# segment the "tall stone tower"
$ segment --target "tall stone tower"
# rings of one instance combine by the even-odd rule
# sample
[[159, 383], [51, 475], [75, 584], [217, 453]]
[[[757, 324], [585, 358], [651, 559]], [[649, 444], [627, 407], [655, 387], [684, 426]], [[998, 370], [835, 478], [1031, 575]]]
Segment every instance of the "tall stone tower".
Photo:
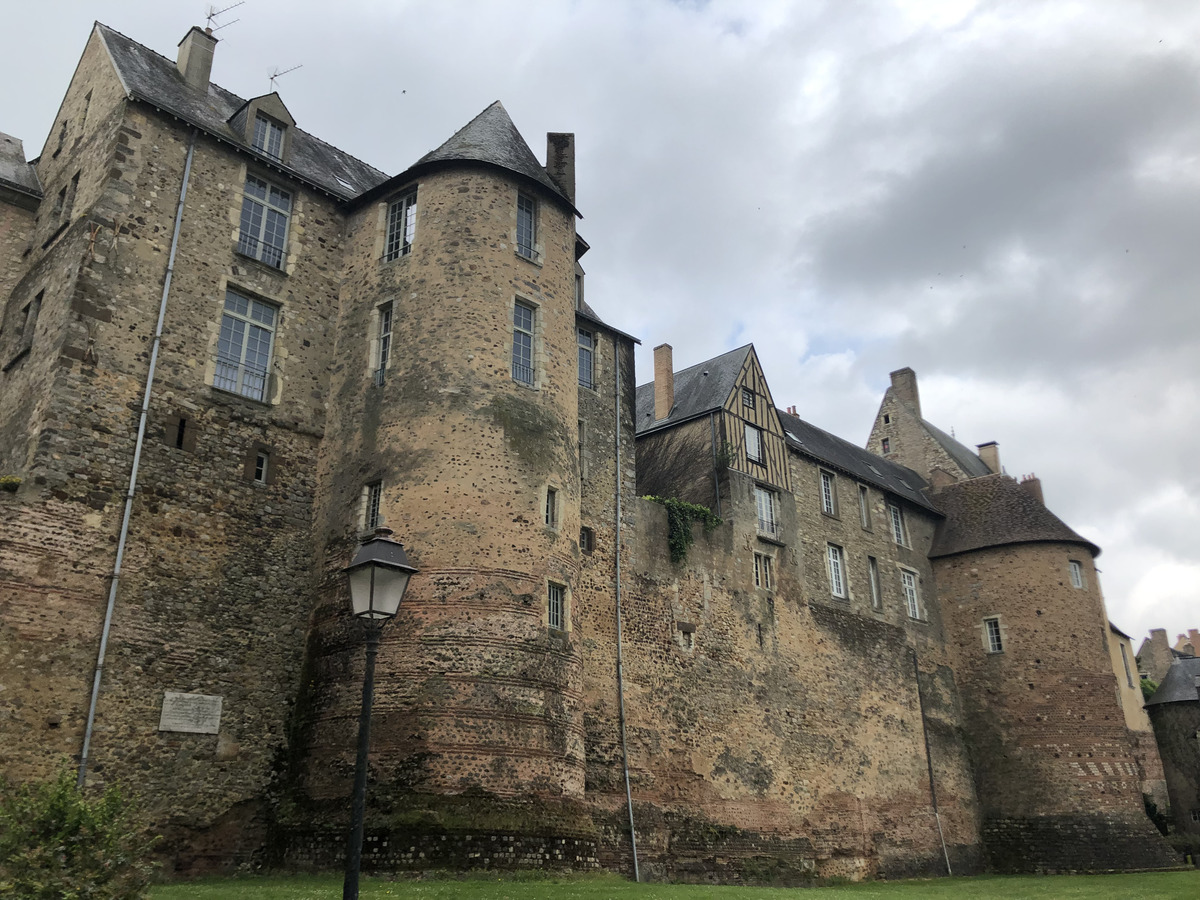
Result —
[[584, 762], [580, 655], [572, 638], [571, 603], [580, 565], [580, 499], [576, 333], [576, 238], [571, 135], [550, 135], [547, 167], [541, 167], [498, 101], [416, 165], [361, 197], [347, 220], [347, 247], [326, 432], [319, 461], [316, 537], [321, 584], [310, 644], [308, 686], [301, 708], [304, 801], [343, 807], [351, 776], [363, 661], [361, 637], [346, 611], [344, 568], [362, 534], [381, 524], [392, 529], [422, 573], [412, 583], [398, 619], [382, 633], [370, 756], [378, 810], [409, 803], [437, 806], [458, 794], [541, 798], [550, 803], [583, 798]]

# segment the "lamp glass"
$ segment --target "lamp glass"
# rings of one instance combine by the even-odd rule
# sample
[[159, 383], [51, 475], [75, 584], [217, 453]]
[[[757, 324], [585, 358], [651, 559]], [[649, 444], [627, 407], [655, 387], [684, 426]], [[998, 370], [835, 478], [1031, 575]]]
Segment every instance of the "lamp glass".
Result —
[[394, 617], [399, 609], [411, 572], [389, 566], [368, 563], [351, 569], [349, 573], [351, 597], [354, 615], [373, 619]]

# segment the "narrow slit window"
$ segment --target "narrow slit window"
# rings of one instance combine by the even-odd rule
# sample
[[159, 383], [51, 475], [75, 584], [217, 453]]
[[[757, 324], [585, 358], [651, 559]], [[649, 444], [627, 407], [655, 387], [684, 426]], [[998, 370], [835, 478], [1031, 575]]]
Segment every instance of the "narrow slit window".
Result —
[[593, 553], [595, 546], [595, 540], [594, 529], [584, 526], [580, 530], [579, 546], [582, 552], [589, 554]]
[[845, 599], [847, 596], [844, 565], [844, 555], [843, 550], [840, 546], [829, 544], [827, 548], [828, 569], [831, 594], [836, 597]]
[[362, 519], [362, 527], [365, 532], [373, 532], [382, 525], [381, 509], [382, 489], [382, 481], [377, 481], [364, 486], [364, 503]]
[[561, 631], [565, 631], [567, 622], [566, 605], [566, 587], [560, 584], [550, 583], [548, 587], [548, 623], [550, 628]]
[[837, 512], [835, 480], [835, 476], [830, 472], [820, 471], [820, 480], [822, 511], [825, 515], [835, 516]]
[[513, 322], [512, 378], [519, 383], [531, 386], [535, 384], [533, 353], [535, 318], [535, 307], [517, 300], [514, 305]]
[[580, 386], [590, 389], [595, 388], [594, 377], [594, 362], [595, 340], [593, 333], [581, 328], [577, 330], [578, 354], [578, 382]]
[[877, 559], [869, 555], [868, 560], [868, 571], [872, 608], [876, 610], [882, 609], [882, 602], [881, 587]]
[[379, 335], [377, 345], [377, 365], [374, 378], [376, 384], [381, 386], [384, 382], [387, 369], [390, 363], [391, 355], [393, 308], [393, 304], [389, 302], [379, 308]]
[[529, 259], [535, 259], [537, 205], [535, 200], [521, 193], [518, 197], [517, 220], [517, 252], [522, 256]]
[[546, 494], [545, 513], [544, 518], [546, 526], [550, 528], [558, 528], [558, 491], [553, 488], [548, 488]]
[[861, 527], [865, 530], [871, 530], [871, 524], [869, 491], [866, 486], [860, 484], [859, 489], [860, 521]]
[[1077, 561], [1071, 560], [1069, 563], [1069, 573], [1072, 586], [1077, 589], [1082, 589], [1085, 585], [1082, 565]]

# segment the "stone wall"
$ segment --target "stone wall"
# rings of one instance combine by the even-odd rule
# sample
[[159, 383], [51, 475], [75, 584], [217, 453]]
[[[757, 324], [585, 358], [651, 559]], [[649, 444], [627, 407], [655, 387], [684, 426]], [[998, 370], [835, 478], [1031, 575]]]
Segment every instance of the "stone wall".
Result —
[[1154, 731], [1162, 761], [1170, 802], [1173, 823], [1177, 831], [1200, 835], [1200, 737], [1200, 703], [1193, 701], [1160, 703], [1150, 708]]

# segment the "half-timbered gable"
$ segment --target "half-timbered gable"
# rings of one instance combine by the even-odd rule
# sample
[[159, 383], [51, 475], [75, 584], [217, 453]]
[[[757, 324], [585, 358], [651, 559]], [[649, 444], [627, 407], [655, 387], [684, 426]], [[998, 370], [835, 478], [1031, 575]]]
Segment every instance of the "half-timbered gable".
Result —
[[754, 349], [751, 344], [746, 351], [738, 376], [722, 405], [722, 422], [730, 468], [740, 471], [761, 482], [786, 490], [791, 490], [785, 438], [772, 397]]

